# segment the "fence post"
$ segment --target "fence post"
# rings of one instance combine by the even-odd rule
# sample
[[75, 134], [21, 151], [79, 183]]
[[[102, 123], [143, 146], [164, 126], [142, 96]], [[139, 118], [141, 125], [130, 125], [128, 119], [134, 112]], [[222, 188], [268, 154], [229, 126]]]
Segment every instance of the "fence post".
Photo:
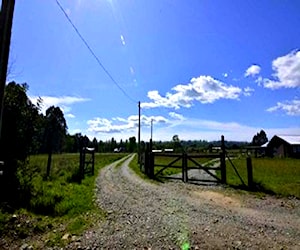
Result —
[[226, 158], [225, 143], [224, 137], [222, 134], [221, 139], [221, 149], [220, 160], [221, 176], [221, 180], [223, 184], [226, 184], [227, 183], [226, 172], [226, 161], [225, 156]]
[[149, 144], [149, 151], [152, 152], [153, 144], [152, 139], [150, 139]]
[[144, 155], [144, 165], [145, 173], [149, 178], [149, 149], [147, 144], [146, 143], [146, 147]]
[[187, 182], [188, 181], [187, 170], [187, 156], [185, 152], [182, 154], [182, 178], [183, 182]]
[[151, 152], [149, 152], [149, 176], [152, 180], [154, 177], [154, 154], [151, 150]]
[[251, 157], [247, 157], [247, 171], [248, 181], [248, 185], [249, 189], [253, 189], [254, 186], [253, 183], [254, 185], [253, 180], [253, 174], [252, 161]]
[[94, 169], [95, 155], [95, 148], [92, 152], [92, 175], [94, 175]]

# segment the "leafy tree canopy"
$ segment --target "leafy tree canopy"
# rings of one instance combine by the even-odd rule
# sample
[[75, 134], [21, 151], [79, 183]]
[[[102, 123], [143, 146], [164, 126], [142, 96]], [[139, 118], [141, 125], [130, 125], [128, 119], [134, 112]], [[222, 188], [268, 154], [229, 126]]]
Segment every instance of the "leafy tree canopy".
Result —
[[35, 134], [39, 128], [41, 122], [40, 117], [39, 110], [39, 106], [35, 106], [29, 99], [26, 93], [28, 89], [28, 84], [18, 84], [14, 82], [10, 82], [5, 88], [2, 127], [1, 140], [0, 144], [2, 157], [6, 159], [25, 160], [34, 145]]
[[252, 140], [252, 145], [255, 146], [260, 146], [266, 143], [267, 141], [268, 143], [268, 139], [266, 134], [264, 130], [261, 130], [260, 132], [255, 135], [254, 136]]

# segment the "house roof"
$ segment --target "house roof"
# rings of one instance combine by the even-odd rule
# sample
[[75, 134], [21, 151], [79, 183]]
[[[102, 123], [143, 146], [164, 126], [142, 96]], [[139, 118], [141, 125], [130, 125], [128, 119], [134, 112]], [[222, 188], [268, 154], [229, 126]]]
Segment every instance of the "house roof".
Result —
[[278, 135], [276, 136], [282, 139], [291, 145], [300, 145], [300, 135]]
[[267, 142], [259, 147], [263, 148], [266, 148], [267, 147], [269, 142]]

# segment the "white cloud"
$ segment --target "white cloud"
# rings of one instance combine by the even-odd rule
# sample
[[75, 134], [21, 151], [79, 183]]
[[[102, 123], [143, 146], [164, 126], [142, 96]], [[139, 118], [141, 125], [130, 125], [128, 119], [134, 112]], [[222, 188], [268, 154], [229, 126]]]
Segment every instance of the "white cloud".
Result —
[[259, 74], [261, 70], [261, 67], [255, 64], [254, 64], [250, 66], [246, 71], [244, 75], [246, 77], [251, 76], [255, 76]]
[[173, 118], [173, 119], [180, 120], [185, 120], [184, 116], [180, 114], [173, 112], [169, 112], [169, 116]]
[[227, 78], [228, 77], [228, 73], [223, 73], [223, 75], [222, 73], [223, 77]]
[[126, 43], [123, 35], [120, 35], [121, 42], [125, 47]]
[[275, 89], [284, 88], [295, 88], [300, 87], [300, 51], [293, 51], [288, 54], [281, 57], [276, 58], [272, 63], [272, 68], [274, 71], [274, 75], [273, 73], [274, 80], [265, 78], [261, 78], [258, 83], [262, 84], [265, 88]]
[[75, 118], [75, 115], [74, 115], [70, 113], [65, 115], [67, 118], [71, 118], [71, 119]]
[[[135, 131], [138, 126], [138, 115], [133, 115], [126, 118], [115, 117], [110, 120], [105, 118], [100, 118], [98, 117], [88, 121], [87, 123], [89, 127], [88, 128], [88, 132], [97, 133], [114, 133], [131, 132]], [[170, 122], [170, 121], [162, 116], [148, 116], [142, 115], [141, 118], [141, 126], [148, 127], [151, 125], [151, 121], [155, 124], [165, 124]]]
[[70, 106], [76, 103], [85, 102], [90, 100], [90, 99], [78, 97], [70, 96], [63, 96], [59, 97], [49, 96], [42, 96], [40, 97], [36, 96], [29, 96], [29, 98], [32, 102], [32, 103], [36, 105], [39, 99], [42, 99], [41, 110], [42, 113], [46, 113], [44, 112], [51, 106], [57, 106], [61, 108], [64, 113], [67, 113], [71, 111], [71, 107]]
[[291, 100], [293, 101], [279, 102], [278, 102], [276, 106], [271, 107], [267, 109], [268, 112], [272, 112], [281, 111], [285, 112], [287, 115], [294, 116], [300, 116], [300, 100]]
[[245, 96], [251, 96], [251, 92], [254, 92], [254, 89], [249, 87], [245, 87], [247, 88], [244, 88], [244, 92], [243, 92]]
[[[141, 140], [149, 141], [151, 131], [151, 120], [153, 120], [153, 140], [158, 141], [172, 140], [173, 135], [177, 134], [181, 140], [206, 140], [210, 141], [215, 140], [219, 140], [223, 134], [226, 140], [243, 141], [251, 141], [255, 134], [262, 129], [265, 130], [269, 139], [276, 134], [300, 134], [300, 128], [293, 127], [287, 128], [282, 127], [280, 128], [269, 128], [257, 126], [249, 126], [235, 122], [229, 122], [188, 118], [186, 117], [182, 120], [177, 120], [181, 115], [170, 111], [168, 119], [162, 116], [141, 116]], [[112, 119], [98, 118], [88, 121], [89, 128], [85, 133], [91, 138], [95, 137], [101, 140], [108, 140], [112, 137], [117, 140], [123, 139], [124, 140], [132, 136], [137, 137], [138, 131], [138, 115], [133, 115], [126, 118], [116, 117]]]
[[181, 107], [190, 108], [193, 104], [193, 102], [197, 101], [204, 104], [207, 103], [213, 103], [220, 99], [229, 99], [238, 100], [243, 91], [238, 87], [232, 86], [213, 78], [210, 76], [199, 76], [199, 77], [191, 79], [190, 83], [186, 84], [179, 84], [172, 88], [173, 93], [167, 92], [165, 97], [161, 96], [157, 90], [153, 90], [148, 92], [148, 98], [152, 100], [152, 102], [146, 102], [141, 104], [141, 108], [151, 108], [162, 107], [179, 109]]

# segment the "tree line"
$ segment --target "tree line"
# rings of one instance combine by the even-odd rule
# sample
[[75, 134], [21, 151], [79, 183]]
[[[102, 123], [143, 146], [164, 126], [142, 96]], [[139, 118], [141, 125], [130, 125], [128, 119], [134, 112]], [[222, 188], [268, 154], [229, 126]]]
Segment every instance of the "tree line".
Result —
[[27, 164], [28, 156], [36, 154], [48, 154], [47, 171], [46, 177], [50, 175], [51, 162], [53, 153], [79, 153], [82, 147], [94, 147], [96, 152], [113, 152], [115, 148], [121, 149], [122, 151], [135, 152], [137, 147], [135, 137], [128, 138], [129, 140], [117, 142], [114, 138], [107, 141], [98, 141], [95, 137], [91, 142], [88, 137], [79, 133], [74, 135], [67, 134], [67, 124], [62, 111], [59, 107], [52, 106], [48, 108], [44, 115], [41, 111], [43, 99], [38, 99], [37, 104], [33, 104], [27, 95], [28, 87], [27, 83], [21, 84], [14, 82], [10, 82], [5, 87], [3, 105], [2, 131], [0, 141], [0, 161], [5, 164], [0, 165], [0, 190], [11, 190], [6, 196], [14, 196], [13, 192], [17, 192], [18, 182], [17, 174], [18, 168]]
[[104, 141], [95, 139], [91, 140], [85, 135], [78, 133], [71, 135], [67, 133], [67, 124], [63, 113], [59, 107], [52, 106], [47, 109], [45, 115], [40, 112], [43, 100], [40, 98], [35, 106], [27, 96], [28, 84], [18, 84], [14, 82], [10, 82], [5, 88], [4, 106], [2, 132], [2, 137], [0, 142], [2, 157], [7, 158], [13, 158], [17, 160], [25, 160], [28, 155], [34, 154], [57, 153], [78, 153], [82, 147], [94, 147], [97, 152], [113, 152], [115, 148], [121, 148], [125, 151], [132, 152], [136, 151], [136, 141], [135, 137], [131, 137], [127, 140], [118, 142], [113, 138], [110, 140]]

